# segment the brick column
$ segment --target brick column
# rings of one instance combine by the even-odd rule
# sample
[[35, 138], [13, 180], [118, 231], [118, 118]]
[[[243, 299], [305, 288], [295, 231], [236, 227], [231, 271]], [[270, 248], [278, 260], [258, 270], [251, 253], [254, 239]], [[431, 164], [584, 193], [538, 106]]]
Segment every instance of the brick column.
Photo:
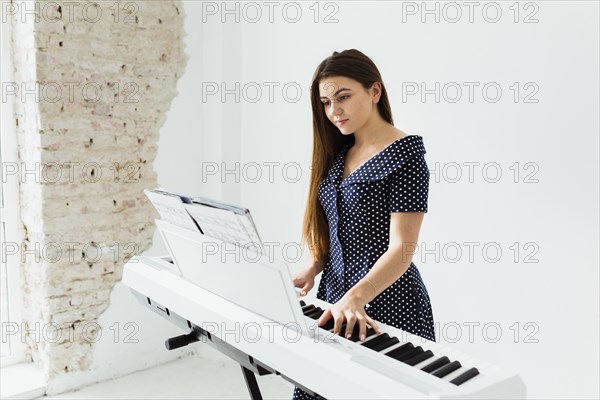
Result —
[[175, 95], [177, 81], [184, 71], [187, 60], [184, 50], [184, 13], [181, 1], [110, 1], [93, 2], [43, 1], [13, 2], [14, 8], [6, 10], [12, 21], [16, 88], [15, 107], [21, 175], [20, 194], [21, 217], [25, 232], [21, 264], [28, 355], [43, 367], [47, 380], [68, 372], [86, 370], [91, 364], [93, 342], [98, 316], [107, 309], [112, 288], [121, 279], [123, 265], [131, 255], [140, 254], [151, 246], [154, 229], [153, 219], [158, 216], [143, 194], [143, 189], [157, 187], [156, 174], [153, 169], [160, 129]]

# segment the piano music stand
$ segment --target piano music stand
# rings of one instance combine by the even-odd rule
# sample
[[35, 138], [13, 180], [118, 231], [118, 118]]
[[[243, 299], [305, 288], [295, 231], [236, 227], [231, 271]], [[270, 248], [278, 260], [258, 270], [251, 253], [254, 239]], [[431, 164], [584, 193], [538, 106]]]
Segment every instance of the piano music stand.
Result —
[[[258, 252], [252, 247], [243, 248], [231, 243], [208, 237], [198, 232], [193, 232], [161, 220], [155, 220], [157, 226], [174, 262], [184, 279], [237, 305], [286, 326], [291, 326], [307, 336], [311, 335], [299, 305], [289, 269], [286, 263], [267, 254]], [[256, 290], [257, 282], [270, 290]]]

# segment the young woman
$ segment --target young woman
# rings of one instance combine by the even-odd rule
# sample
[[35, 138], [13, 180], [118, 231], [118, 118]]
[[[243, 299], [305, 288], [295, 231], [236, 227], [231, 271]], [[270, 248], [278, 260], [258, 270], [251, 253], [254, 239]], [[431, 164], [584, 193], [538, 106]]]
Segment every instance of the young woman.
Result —
[[[429, 172], [424, 156], [426, 152], [421, 135], [409, 135], [394, 127], [389, 101], [380, 73], [372, 60], [358, 50], [352, 49], [334, 53], [321, 62], [314, 74], [311, 89], [313, 120], [313, 156], [308, 198], [303, 227], [303, 242], [308, 244], [313, 260], [310, 266], [294, 277], [294, 285], [301, 289], [301, 295], [306, 295], [313, 286], [316, 275], [323, 272], [316, 297], [332, 304], [319, 319], [319, 326], [334, 318], [334, 333], [349, 337], [358, 323], [360, 340], [364, 340], [367, 324], [380, 333], [375, 320], [435, 341], [433, 313], [427, 290], [416, 266], [412, 261], [428, 200]], [[293, 399], [310, 399], [309, 394], [295, 387]], [[340, 328], [345, 321], [346, 325], [343, 333]]]

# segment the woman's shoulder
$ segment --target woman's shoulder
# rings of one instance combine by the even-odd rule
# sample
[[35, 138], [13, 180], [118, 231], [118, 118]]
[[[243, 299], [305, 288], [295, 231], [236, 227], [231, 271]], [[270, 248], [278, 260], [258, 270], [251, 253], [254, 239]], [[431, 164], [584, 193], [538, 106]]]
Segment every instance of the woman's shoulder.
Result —
[[393, 143], [392, 150], [388, 155], [396, 156], [409, 154], [415, 152], [425, 152], [423, 137], [420, 135], [415, 134], [411, 134], [399, 138]]

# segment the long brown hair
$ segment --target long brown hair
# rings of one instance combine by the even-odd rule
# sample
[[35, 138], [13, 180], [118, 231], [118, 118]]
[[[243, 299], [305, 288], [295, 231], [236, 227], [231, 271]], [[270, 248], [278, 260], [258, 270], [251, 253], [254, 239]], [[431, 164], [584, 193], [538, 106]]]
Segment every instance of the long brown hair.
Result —
[[361, 52], [355, 49], [350, 49], [340, 52], [335, 51], [320, 63], [313, 76], [311, 87], [311, 100], [313, 120], [313, 150], [309, 188], [302, 231], [302, 243], [307, 244], [315, 261], [324, 261], [329, 251], [329, 229], [326, 216], [318, 198], [318, 189], [328, 170], [338, 153], [345, 145], [354, 143], [354, 135], [343, 136], [337, 128], [326, 116], [323, 104], [320, 99], [319, 84], [322, 79], [334, 76], [340, 76], [350, 78], [360, 83], [366, 90], [370, 89], [373, 83], [380, 82], [382, 87], [380, 99], [377, 105], [379, 113], [384, 120], [393, 125], [392, 115], [387, 93], [378, 69], [371, 59]]

